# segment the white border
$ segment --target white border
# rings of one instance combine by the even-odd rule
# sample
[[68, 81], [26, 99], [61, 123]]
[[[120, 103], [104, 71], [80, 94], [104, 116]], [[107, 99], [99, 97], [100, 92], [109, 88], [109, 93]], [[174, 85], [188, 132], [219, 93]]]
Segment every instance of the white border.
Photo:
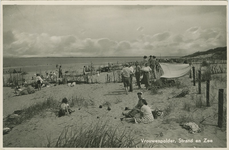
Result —
[[[228, 9], [228, 1], [1, 1], [1, 24], [0, 22], [1, 29], [0, 36], [1, 34], [0, 46], [1, 50], [0, 54], [1, 58], [0, 62], [1, 68], [0, 75], [2, 79], [3, 76], [3, 34], [2, 36], [3, 30], [3, 5], [185, 5], [225, 5], [227, 8], [227, 17], [229, 16]], [[3, 134], [0, 134], [0, 142], [1, 140], [0, 146], [0, 150], [13, 150], [17, 149], [18, 150], [31, 149], [35, 150], [46, 149], [56, 150], [57, 149], [59, 150], [60, 148], [7, 148], [3, 148]], [[3, 117], [3, 83], [1, 78], [0, 83], [0, 91], [1, 101], [0, 106], [1, 104], [0, 119], [1, 129], [3, 129], [3, 123], [2, 125], [3, 120], [2, 115]], [[226, 150], [228, 149], [229, 141], [228, 143], [229, 134], [227, 130], [227, 148], [217, 148], [219, 149]], [[227, 47], [229, 42], [228, 35], [228, 19], [227, 21]], [[180, 149], [190, 150], [194, 148], [192, 148], [182, 148]], [[206, 150], [210, 148], [208, 148], [198, 148], [196, 149]], [[229, 127], [228, 122], [229, 117], [228, 116], [227, 118], [227, 128]], [[176, 150], [178, 148], [165, 148], [168, 149]], [[75, 148], [62, 148], [60, 149], [77, 149]], [[227, 51], [227, 58], [229, 58], [229, 55]], [[227, 60], [227, 66], [229, 66], [229, 62]], [[229, 82], [227, 79], [227, 84], [228, 86]], [[227, 95], [227, 100], [229, 97], [227, 93]], [[229, 112], [227, 110], [227, 117]], [[84, 148], [76, 148], [78, 149], [82, 149]], [[98, 149], [100, 148], [96, 148], [94, 149]], [[115, 148], [111, 148], [109, 149], [113, 149]], [[160, 148], [156, 148], [154, 149], [158, 149]], [[228, 87], [227, 90], [228, 92]], [[148, 149], [150, 148], [145, 148]]]

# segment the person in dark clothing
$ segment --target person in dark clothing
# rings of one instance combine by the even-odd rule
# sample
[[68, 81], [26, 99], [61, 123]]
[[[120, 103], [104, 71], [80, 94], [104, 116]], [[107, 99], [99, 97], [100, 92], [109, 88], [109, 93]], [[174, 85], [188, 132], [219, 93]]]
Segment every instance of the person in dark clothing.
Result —
[[141, 84], [145, 84], [146, 89], [148, 90], [148, 89], [150, 85], [150, 72], [153, 70], [148, 66], [147, 62], [144, 67], [141, 69], [143, 76], [143, 78], [141, 82], [143, 83]]
[[60, 65], [59, 68], [59, 78], [62, 78], [62, 69]]
[[141, 74], [141, 68], [139, 62], [138, 64], [138, 60], [135, 64], [136, 66], [135, 75], [137, 83], [138, 88], [141, 88], [140, 78]]
[[132, 82], [134, 74], [134, 70], [131, 63], [130, 62], [129, 67], [131, 71], [130, 77], [130, 81], [129, 88], [130, 86], [129, 92], [133, 92], [133, 83]]

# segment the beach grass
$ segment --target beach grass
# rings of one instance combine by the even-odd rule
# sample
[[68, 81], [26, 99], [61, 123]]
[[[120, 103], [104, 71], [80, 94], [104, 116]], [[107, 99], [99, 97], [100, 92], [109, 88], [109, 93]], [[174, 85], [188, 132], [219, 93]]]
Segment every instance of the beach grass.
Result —
[[55, 100], [51, 97], [49, 97], [43, 102], [39, 102], [34, 104], [27, 108], [20, 110], [20, 114], [18, 115], [16, 114], [17, 117], [9, 117], [12, 115], [10, 115], [6, 118], [4, 122], [4, 126], [10, 127], [23, 123], [23, 122], [32, 118], [36, 115], [37, 115], [43, 112], [47, 109], [58, 109], [59, 105], [59, 102]]
[[87, 148], [131, 148], [136, 147], [136, 145], [140, 143], [136, 141], [134, 134], [130, 131], [125, 128], [124, 130], [118, 128], [120, 127], [113, 127], [109, 126], [107, 122], [103, 122], [99, 121], [96, 123], [92, 124], [88, 126], [82, 126], [78, 128], [78, 129], [74, 131], [67, 127], [64, 129], [57, 139], [57, 140], [52, 143], [51, 144], [51, 140], [48, 140], [47, 148], [48, 147], [56, 147]]

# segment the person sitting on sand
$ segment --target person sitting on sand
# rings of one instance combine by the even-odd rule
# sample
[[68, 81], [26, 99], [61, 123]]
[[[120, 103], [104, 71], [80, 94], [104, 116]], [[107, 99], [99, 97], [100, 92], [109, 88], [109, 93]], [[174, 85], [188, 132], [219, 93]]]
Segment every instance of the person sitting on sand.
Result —
[[153, 122], [154, 120], [154, 118], [152, 112], [150, 108], [147, 104], [146, 100], [144, 99], [143, 98], [140, 102], [141, 108], [139, 111], [140, 111], [140, 117], [136, 118], [135, 117], [131, 118], [126, 118], [126, 121], [130, 121], [132, 122], [134, 121], [136, 123], [143, 123], [147, 124]]
[[147, 104], [146, 100], [144, 99], [141, 100], [142, 106], [140, 110], [140, 118], [133, 118], [135, 119], [135, 123], [146, 123], [144, 124], [150, 123], [154, 121], [154, 119], [151, 109]]
[[139, 111], [141, 107], [141, 100], [143, 99], [142, 96], [143, 93], [142, 92], [138, 92], [137, 94], [138, 98], [139, 99], [137, 104], [132, 110], [127, 113], [122, 113], [126, 118], [130, 118], [135, 117], [135, 115], [139, 113], [141, 111]]
[[63, 98], [62, 101], [59, 112], [58, 116], [61, 117], [62, 116], [72, 114], [70, 113], [75, 112], [71, 110], [69, 106], [67, 98]]
[[41, 91], [41, 85], [43, 81], [43, 80], [38, 73], [36, 76], [36, 80], [38, 88], [38, 91], [40, 89]]

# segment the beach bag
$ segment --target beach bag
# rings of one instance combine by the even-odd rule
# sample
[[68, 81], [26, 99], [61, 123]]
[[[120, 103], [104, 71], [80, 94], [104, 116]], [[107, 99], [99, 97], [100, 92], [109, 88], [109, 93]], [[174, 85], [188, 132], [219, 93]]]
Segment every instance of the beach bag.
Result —
[[154, 119], [157, 119], [158, 117], [163, 115], [163, 111], [161, 110], [156, 110], [152, 111], [152, 112]]
[[193, 122], [187, 122], [189, 123], [184, 123], [180, 125], [185, 129], [190, 131], [189, 132], [189, 133], [193, 133], [192, 134], [201, 132], [201, 130], [197, 124]]

